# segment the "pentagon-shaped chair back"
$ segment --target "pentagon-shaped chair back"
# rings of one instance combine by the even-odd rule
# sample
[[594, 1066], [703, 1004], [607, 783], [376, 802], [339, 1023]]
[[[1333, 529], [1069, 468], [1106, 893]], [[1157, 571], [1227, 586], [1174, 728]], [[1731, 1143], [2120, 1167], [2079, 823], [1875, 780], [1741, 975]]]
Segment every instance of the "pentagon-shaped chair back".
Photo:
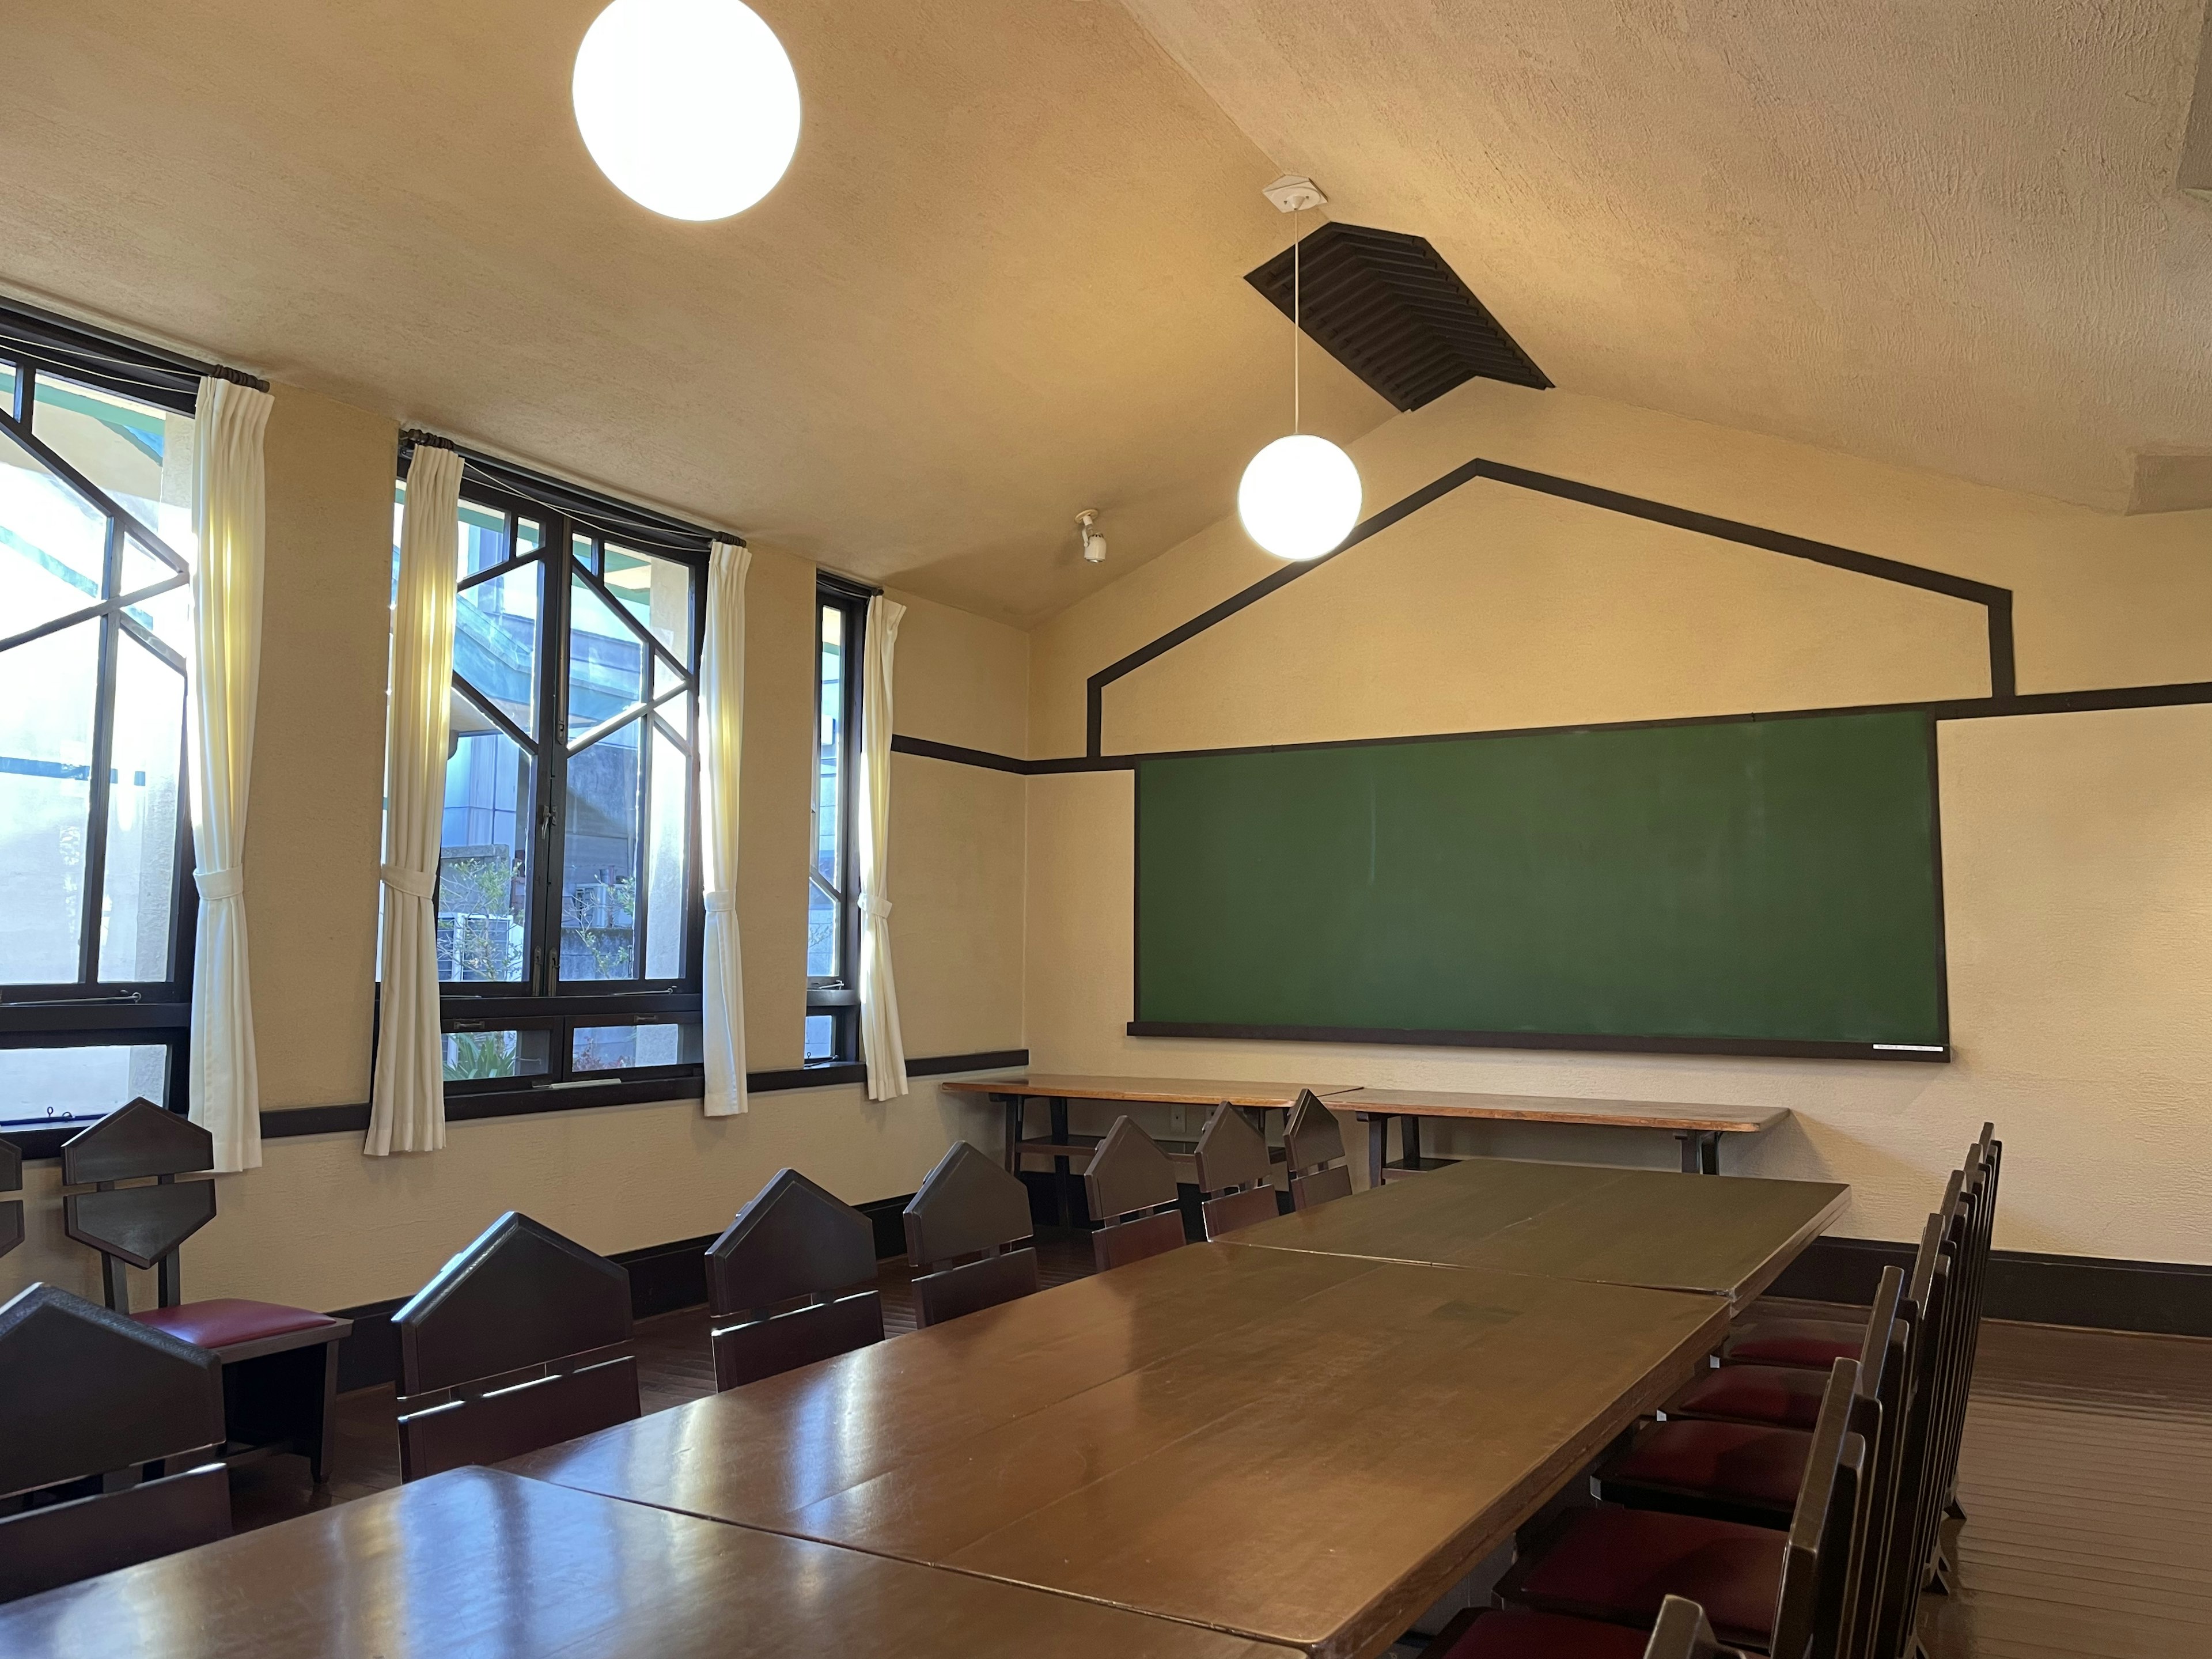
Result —
[[1290, 1113], [1285, 1135], [1290, 1191], [1294, 1208], [1298, 1210], [1349, 1195], [1352, 1188], [1340, 1127], [1334, 1115], [1311, 1091], [1302, 1089]]
[[1186, 1242], [1176, 1169], [1165, 1152], [1131, 1117], [1119, 1116], [1093, 1153], [1084, 1176], [1091, 1214], [1102, 1224], [1092, 1234], [1095, 1267], [1102, 1272], [1176, 1249]]
[[631, 1340], [632, 1311], [627, 1271], [518, 1212], [508, 1212], [450, 1261], [392, 1317], [401, 1346], [400, 1443], [404, 1480], [468, 1464], [494, 1462], [637, 1417], [641, 1407]]
[[1027, 1188], [1018, 1178], [969, 1142], [957, 1141], [925, 1180], [903, 1213], [918, 1326], [926, 1327], [1026, 1295], [1040, 1288], [1036, 1255], [1028, 1243], [1033, 1233]]
[[1721, 1645], [1711, 1628], [1703, 1607], [1695, 1601], [1671, 1595], [1665, 1597], [1643, 1659], [1743, 1659], [1740, 1650]]
[[[214, 1165], [212, 1138], [206, 1130], [141, 1097], [65, 1143], [62, 1153], [62, 1183], [94, 1189], [64, 1194], [64, 1219], [67, 1234], [101, 1253], [106, 1305], [118, 1313], [130, 1311], [126, 1267], [158, 1270], [158, 1302], [165, 1309], [182, 1302], [178, 1249], [216, 1215], [216, 1191], [213, 1181], [175, 1182], [175, 1176], [208, 1171]], [[120, 1188], [116, 1183], [151, 1178], [155, 1184]]]
[[882, 1340], [884, 1334], [880, 1299], [875, 1289], [874, 1231], [867, 1218], [802, 1175], [787, 1167], [777, 1173], [705, 1252], [717, 1389], [731, 1388]]
[[1225, 1101], [1215, 1108], [1200, 1133], [1194, 1155], [1206, 1232], [1209, 1240], [1279, 1214], [1270, 1153], [1263, 1135], [1242, 1112]]

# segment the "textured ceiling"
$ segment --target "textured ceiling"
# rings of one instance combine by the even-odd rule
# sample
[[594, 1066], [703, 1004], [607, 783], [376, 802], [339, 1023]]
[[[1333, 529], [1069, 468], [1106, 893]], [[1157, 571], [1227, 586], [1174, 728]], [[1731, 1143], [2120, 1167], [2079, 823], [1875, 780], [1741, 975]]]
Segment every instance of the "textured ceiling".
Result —
[[2135, 452], [2212, 451], [2212, 205], [2177, 188], [2206, 0], [2041, 0], [2033, 4], [1827, 0], [1769, 6], [1734, 0], [1129, 0], [1130, 7], [1261, 149], [1330, 192], [1332, 216], [1425, 235], [1561, 387], [2119, 511], [2136, 500]]
[[[0, 103], [0, 288], [104, 318], [788, 545], [839, 568], [1015, 620], [1052, 611], [1231, 510], [1243, 461], [1287, 425], [1289, 327], [1243, 275], [1288, 241], [1288, 223], [1259, 194], [1275, 170], [1115, 0], [751, 0], [782, 37], [799, 77], [806, 124], [792, 172], [760, 206], [703, 227], [655, 218], [617, 193], [589, 161], [568, 110], [572, 56], [600, 0], [347, 0], [347, 3], [10, 0], [0, 15], [9, 89]], [[1347, 441], [1389, 416], [1389, 405], [1310, 348], [1307, 424]], [[1098, 506], [1111, 555], [1102, 570], [1079, 561], [1073, 515]]]

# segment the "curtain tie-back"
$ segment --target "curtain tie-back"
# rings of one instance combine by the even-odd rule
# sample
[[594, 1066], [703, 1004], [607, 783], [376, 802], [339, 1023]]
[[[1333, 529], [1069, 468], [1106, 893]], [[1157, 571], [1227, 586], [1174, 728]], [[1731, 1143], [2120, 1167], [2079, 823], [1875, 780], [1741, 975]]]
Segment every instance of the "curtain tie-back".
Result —
[[893, 906], [892, 902], [864, 893], [858, 901], [859, 908], [863, 915], [886, 921], [892, 915]]
[[708, 913], [733, 913], [736, 908], [736, 896], [733, 890], [722, 890], [708, 891], [703, 896], [705, 911]]
[[436, 896], [438, 879], [436, 872], [419, 872], [389, 864], [380, 866], [380, 878], [384, 884], [400, 893], [424, 900], [434, 900]]
[[201, 898], [211, 901], [239, 898], [244, 895], [246, 884], [242, 869], [195, 871], [194, 880]]

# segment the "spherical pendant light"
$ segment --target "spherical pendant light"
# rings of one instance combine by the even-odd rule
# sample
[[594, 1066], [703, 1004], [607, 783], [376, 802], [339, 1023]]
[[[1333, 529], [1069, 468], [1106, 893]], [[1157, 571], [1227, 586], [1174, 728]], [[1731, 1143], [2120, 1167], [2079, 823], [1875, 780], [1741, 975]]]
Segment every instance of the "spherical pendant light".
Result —
[[1265, 550], [1284, 559], [1306, 562], [1334, 550], [1358, 522], [1362, 501], [1361, 481], [1352, 459], [1337, 445], [1316, 435], [1303, 434], [1276, 439], [1256, 454], [1244, 471], [1238, 492], [1238, 514], [1246, 531]]
[[596, 164], [623, 192], [653, 212], [687, 221], [712, 221], [736, 214], [762, 199], [782, 176], [795, 150], [801, 123], [799, 91], [790, 60], [771, 28], [741, 0], [613, 0], [589, 27], [577, 54], [571, 94], [580, 134]]

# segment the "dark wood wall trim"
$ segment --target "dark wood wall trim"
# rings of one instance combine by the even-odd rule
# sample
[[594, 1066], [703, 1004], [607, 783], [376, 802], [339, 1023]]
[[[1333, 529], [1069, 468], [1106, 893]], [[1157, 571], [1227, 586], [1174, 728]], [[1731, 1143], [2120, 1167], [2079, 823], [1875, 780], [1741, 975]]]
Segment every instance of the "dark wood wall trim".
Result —
[[[633, 1317], [641, 1319], [703, 1304], [707, 1298], [703, 1254], [716, 1235], [710, 1234], [614, 1254], [611, 1259], [625, 1267], [630, 1277]], [[392, 1383], [398, 1375], [398, 1343], [390, 1319], [406, 1298], [392, 1298], [341, 1310], [337, 1316], [352, 1319], [355, 1328], [339, 1348], [339, 1389], [344, 1391]], [[878, 1260], [902, 1255], [905, 1250], [902, 1215], [913, 1194], [906, 1194], [855, 1206], [872, 1224]]]
[[[1984, 1306], [1987, 1317], [2061, 1326], [2212, 1338], [2212, 1265], [2082, 1257], [1998, 1250], [1991, 1253]], [[1894, 1265], [1909, 1273], [1914, 1249], [1899, 1242], [1822, 1237], [1814, 1242], [1771, 1287], [1777, 1296], [1862, 1304], [1869, 1303], [1882, 1267]]]

